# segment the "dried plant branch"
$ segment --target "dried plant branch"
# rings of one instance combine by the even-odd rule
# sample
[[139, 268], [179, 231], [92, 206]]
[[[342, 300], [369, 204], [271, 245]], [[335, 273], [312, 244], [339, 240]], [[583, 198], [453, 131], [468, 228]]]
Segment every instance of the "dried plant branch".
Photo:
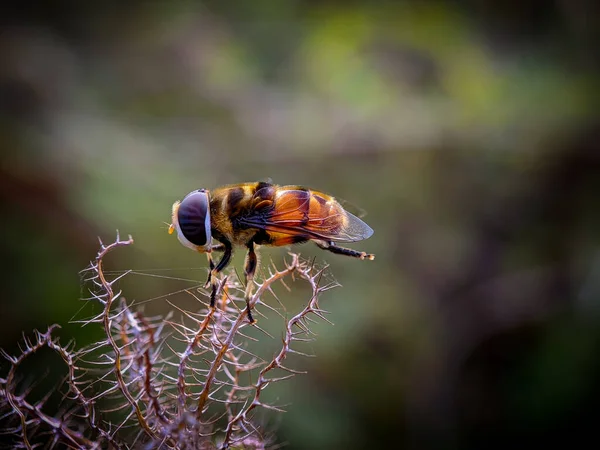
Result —
[[[303, 372], [283, 362], [292, 355], [312, 356], [292, 347], [295, 342], [305, 342], [315, 339], [309, 328], [314, 319], [326, 320], [318, 302], [320, 294], [336, 284], [321, 285], [324, 269], [319, 271], [294, 253], [281, 271], [273, 266], [266, 278], [256, 280], [257, 290], [250, 300], [250, 306], [269, 321], [271, 315], [284, 321], [282, 345], [273, 357], [261, 356], [260, 340], [272, 338], [261, 327], [249, 325], [245, 305], [243, 288], [232, 272], [222, 279], [217, 307], [209, 308], [202, 299], [203, 291], [187, 291], [201, 305], [198, 311], [187, 310], [166, 299], [180, 319], [171, 314], [165, 317], [147, 317], [140, 309], [134, 310], [122, 299], [116, 285], [125, 275], [117, 273], [111, 280], [104, 268], [106, 256], [117, 248], [131, 245], [134, 239], [121, 240], [119, 235], [109, 246], [102, 243], [96, 258], [81, 277], [88, 284], [89, 300], [102, 306], [101, 313], [78, 323], [99, 325], [105, 334], [102, 340], [76, 351], [73, 345], [62, 346], [53, 335], [58, 326], [51, 326], [46, 333], [36, 332], [34, 342], [25, 337], [21, 354], [17, 356], [1, 353], [8, 362], [7, 376], [0, 379], [0, 411], [1, 429], [10, 434], [18, 446], [30, 449], [44, 443], [50, 448], [60, 446], [79, 449], [126, 448], [226, 449], [232, 447], [250, 449], [266, 448], [268, 431], [255, 421], [256, 408], [280, 412], [282, 408], [264, 401], [262, 394], [271, 384], [283, 381]], [[43, 348], [48, 348], [60, 356], [67, 367], [65, 382], [66, 394], [59, 414], [53, 416], [44, 411], [45, 400], [29, 401], [30, 393], [17, 378], [23, 361]], [[295, 279], [305, 280], [312, 289], [304, 308], [290, 318], [273, 287], [280, 282], [288, 290]], [[244, 330], [262, 332], [257, 338]], [[265, 302], [266, 295], [272, 296], [275, 304]], [[277, 370], [286, 371], [287, 375], [278, 375]]]
[[16, 395], [15, 390], [15, 380], [18, 369], [25, 359], [31, 356], [46, 346], [62, 353], [67, 351], [54, 342], [52, 336], [52, 331], [59, 327], [53, 324], [45, 333], [35, 332], [36, 340], [34, 344], [24, 336], [24, 347], [21, 354], [13, 357], [2, 351], [2, 355], [11, 363], [6, 380], [0, 380], [0, 394], [8, 402], [12, 409], [19, 417], [20, 423], [20, 429], [23, 445], [28, 449], [33, 449], [28, 436], [28, 422], [32, 421], [34, 424], [45, 423], [58, 436], [62, 437], [66, 443], [84, 448], [98, 448], [95, 444], [77, 431], [70, 428], [66, 422], [46, 415], [41, 408], [41, 402], [36, 405], [30, 403], [26, 400], [24, 395]]
[[119, 347], [114, 340], [111, 332], [112, 320], [110, 315], [110, 311], [115, 297], [112, 287], [112, 283], [106, 280], [103, 269], [104, 256], [117, 247], [133, 244], [133, 239], [130, 235], [128, 240], [122, 241], [117, 232], [117, 239], [106, 247], [100, 240], [101, 248], [97, 256], [96, 262], [98, 277], [105, 293], [106, 297], [103, 319], [104, 330], [106, 334], [108, 341], [112, 348], [114, 353], [114, 359], [115, 375], [120, 389], [123, 395], [135, 412], [140, 426], [152, 439], [157, 439], [157, 435], [152, 431], [145, 419], [140, 407], [129, 391], [121, 370], [121, 352]]
[[[224, 355], [228, 352], [229, 348], [232, 344], [238, 330], [246, 321], [247, 310], [245, 308], [238, 316], [235, 322], [229, 331], [225, 340], [222, 344], [213, 362], [212, 362], [210, 371], [205, 381], [204, 387], [200, 396], [197, 410], [199, 418], [203, 412], [208, 396], [209, 390], [218, 370], [220, 369]], [[250, 301], [250, 307], [254, 308], [264, 290], [264, 286], [269, 285], [278, 280], [294, 272], [298, 266], [298, 257], [294, 254], [294, 259], [291, 265], [288, 265], [283, 271], [277, 272], [264, 282], [262, 286], [257, 291]]]
[[[311, 313], [320, 315], [321, 313], [318, 307], [318, 294], [320, 293], [319, 282], [322, 274], [322, 270], [312, 276], [305, 265], [299, 262], [298, 255], [293, 255], [293, 263], [287, 267], [286, 271], [278, 272], [261, 285], [256, 295], [261, 294], [263, 289], [268, 289], [273, 282], [295, 271], [299, 272], [300, 276], [309, 282], [312, 288], [313, 295], [305, 308], [286, 323], [286, 333], [283, 339], [283, 344], [280, 350], [267, 366], [260, 371], [255, 388], [254, 398], [250, 404], [241, 409], [237, 415], [229, 421], [226, 430], [225, 438], [222, 445], [223, 450], [228, 448], [231, 443], [233, 432], [240, 421], [246, 423], [250, 423], [249, 414], [258, 406], [270, 408], [274, 407], [261, 403], [260, 398], [261, 393], [270, 383], [287, 379], [304, 372], [294, 370], [284, 367], [282, 363], [290, 353], [300, 353], [291, 349], [290, 344], [295, 340], [299, 340], [293, 329], [296, 325], [300, 328], [302, 333], [306, 333], [307, 329], [299, 324]], [[270, 371], [277, 368], [290, 372], [290, 375], [277, 378], [268, 378], [267, 375]], [[255, 303], [258, 300], [253, 297]]]

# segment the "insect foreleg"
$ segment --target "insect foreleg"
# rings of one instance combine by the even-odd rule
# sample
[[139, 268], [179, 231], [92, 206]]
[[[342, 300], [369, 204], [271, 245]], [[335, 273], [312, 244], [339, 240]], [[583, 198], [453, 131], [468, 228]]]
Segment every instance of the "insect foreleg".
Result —
[[212, 273], [215, 267], [214, 261], [211, 253], [206, 253], [209, 264], [209, 267], [208, 278], [204, 286], [205, 289], [209, 287], [211, 283]]
[[366, 259], [370, 260], [374, 260], [375, 256], [374, 254], [369, 254], [365, 252], [361, 252], [351, 249], [337, 246], [331, 241], [315, 241], [316, 245], [325, 250], [332, 252], [332, 253], [344, 255], [358, 258], [362, 260]]
[[224, 254], [219, 262], [215, 267], [212, 257], [210, 253], [206, 254], [208, 255], [209, 265], [210, 269], [207, 282], [206, 283], [205, 288], [211, 286], [210, 307], [214, 308], [216, 300], [216, 296], [218, 285], [217, 281], [217, 277], [218, 273], [222, 271], [229, 263], [232, 255], [232, 245], [228, 242], [223, 242]]
[[250, 300], [253, 292], [254, 286], [253, 280], [256, 270], [258, 262], [256, 253], [254, 249], [254, 243], [251, 241], [248, 245], [248, 250], [245, 261], [245, 266], [244, 270], [246, 283], [245, 296], [247, 315], [250, 323], [254, 323], [255, 321], [252, 316], [250, 306]]

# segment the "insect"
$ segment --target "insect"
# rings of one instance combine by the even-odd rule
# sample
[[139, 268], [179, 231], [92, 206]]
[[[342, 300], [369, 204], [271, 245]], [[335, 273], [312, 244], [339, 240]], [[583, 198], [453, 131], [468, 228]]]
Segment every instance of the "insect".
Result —
[[[214, 308], [218, 284], [217, 275], [229, 264], [234, 246], [247, 247], [244, 272], [246, 280], [245, 297], [247, 315], [250, 323], [254, 323], [249, 304], [253, 291], [253, 280], [258, 263], [255, 247], [260, 245], [281, 246], [312, 241], [318, 246], [333, 253], [369, 260], [373, 260], [375, 255], [338, 246], [335, 242], [352, 242], [367, 239], [373, 234], [373, 230], [359, 218], [347, 211], [332, 196], [300, 186], [280, 186], [265, 182], [252, 182], [225, 186], [211, 191], [204, 189], [193, 190], [181, 201], [176, 201], [172, 208], [172, 222], [169, 228], [170, 235], [176, 230], [179, 241], [185, 246], [207, 255], [210, 269], [205, 288], [211, 287], [210, 307]], [[222, 257], [216, 265], [212, 257], [212, 251], [223, 251]], [[213, 245], [211, 237], [220, 243]]]

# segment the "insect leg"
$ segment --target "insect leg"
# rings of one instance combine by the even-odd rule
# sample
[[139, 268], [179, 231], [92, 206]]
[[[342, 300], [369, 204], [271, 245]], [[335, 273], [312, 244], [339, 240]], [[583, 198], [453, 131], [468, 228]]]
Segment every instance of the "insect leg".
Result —
[[211, 290], [210, 303], [211, 308], [215, 306], [216, 296], [218, 286], [217, 283], [217, 277], [218, 273], [222, 271], [229, 263], [232, 255], [232, 245], [227, 241], [223, 243], [224, 249], [224, 253], [221, 259], [215, 267], [212, 258], [209, 253], [209, 260], [210, 270], [207, 282], [205, 287], [211, 286]]
[[[214, 269], [215, 268], [214, 261], [212, 257], [212, 254], [210, 252], [205, 254], [207, 254], [207, 256], [209, 264], [209, 270], [207, 282], [206, 282], [204, 287], [207, 288], [210, 286], [211, 282], [211, 273]], [[225, 251], [227, 247], [222, 243], [217, 243], [219, 244], [216, 244], [211, 247], [211, 251]]]
[[256, 270], [258, 262], [256, 253], [254, 249], [254, 242], [250, 241], [248, 244], [248, 250], [245, 261], [245, 266], [244, 270], [246, 283], [245, 296], [247, 315], [250, 323], [254, 323], [255, 321], [252, 316], [249, 303], [253, 292], [254, 286], [253, 280]]
[[370, 260], [374, 260], [375, 256], [374, 254], [370, 254], [343, 247], [338, 247], [334, 242], [330, 241], [315, 241], [316, 245], [322, 249], [327, 250], [333, 253], [338, 254], [354, 257], [358, 258], [362, 260], [366, 259]]
[[209, 267], [208, 278], [206, 282], [204, 287], [207, 288], [210, 286], [212, 277], [212, 271], [214, 270], [215, 266], [213, 258], [211, 253], [206, 253], [209, 264]]

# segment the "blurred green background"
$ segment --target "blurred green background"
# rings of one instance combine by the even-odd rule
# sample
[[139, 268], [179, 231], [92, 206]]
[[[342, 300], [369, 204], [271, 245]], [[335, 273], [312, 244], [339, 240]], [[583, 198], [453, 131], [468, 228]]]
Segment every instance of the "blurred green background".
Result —
[[[2, 269], [0, 346], [14, 353], [21, 332], [63, 323], [62, 337], [84, 343], [94, 338], [95, 330], [67, 324], [81, 306], [79, 273], [97, 252], [97, 237], [112, 241], [116, 229], [135, 237], [135, 245], [110, 257], [112, 269], [193, 268], [173, 274], [204, 281], [206, 262], [165, 233], [172, 203], [193, 189], [270, 178], [278, 184], [303, 184], [341, 197], [365, 210], [375, 236], [352, 247], [377, 254], [374, 263], [340, 258], [307, 245], [294, 249], [327, 264], [343, 287], [326, 293], [322, 302], [335, 326], [319, 325], [314, 359], [300, 362], [310, 373], [280, 386], [279, 397], [289, 412], [273, 421], [278, 440], [291, 449], [433, 448], [474, 449], [562, 442], [574, 445], [587, 436], [596, 441], [600, 392], [600, 134], [598, 126], [600, 7], [593, 1], [490, 0], [377, 2], [303, 2], [294, 0], [239, 2], [70, 2], [14, 2], [3, 11], [0, 38], [0, 188]], [[188, 285], [131, 279], [125, 295], [133, 299], [148, 299]], [[160, 298], [145, 305], [152, 313], [166, 313], [171, 307]], [[264, 250], [263, 258], [281, 261], [286, 249]], [[234, 263], [240, 268], [244, 252], [238, 252]]]

